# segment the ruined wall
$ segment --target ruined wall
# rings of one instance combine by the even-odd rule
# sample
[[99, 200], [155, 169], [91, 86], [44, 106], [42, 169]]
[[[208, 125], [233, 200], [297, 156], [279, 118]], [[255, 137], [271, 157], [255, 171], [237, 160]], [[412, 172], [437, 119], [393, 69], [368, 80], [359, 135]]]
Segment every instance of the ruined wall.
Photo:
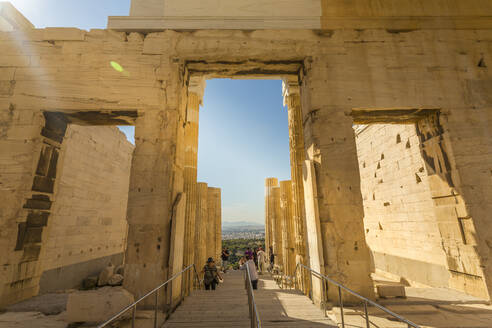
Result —
[[361, 179], [361, 189], [364, 205], [364, 224], [367, 242], [370, 247], [376, 270], [391, 274], [396, 277], [436, 287], [448, 287], [450, 277], [434, 210], [434, 204], [431, 193], [425, 164], [421, 154], [420, 141], [417, 134], [415, 124], [373, 124], [365, 126], [359, 126], [356, 130], [357, 149]]
[[[244, 76], [282, 76], [292, 63], [302, 63], [302, 70], [294, 72], [301, 77], [301, 98], [306, 158], [313, 163], [317, 192], [325, 273], [363, 294], [370, 296], [372, 288], [369, 276], [372, 268], [363, 225], [363, 204], [359, 181], [359, 169], [351, 113], [354, 108], [441, 108], [441, 123], [446, 134], [450, 164], [460, 178], [453, 181], [473, 222], [477, 239], [476, 245], [486, 280], [492, 287], [492, 259], [489, 246], [492, 240], [489, 215], [492, 211], [492, 193], [490, 176], [492, 140], [490, 133], [492, 100], [489, 93], [492, 77], [490, 72], [492, 31], [471, 25], [462, 30], [426, 30], [418, 24], [388, 25], [376, 30], [363, 21], [358, 29], [275, 31], [268, 30], [240, 31], [221, 30], [173, 31], [143, 34], [96, 30], [88, 32], [72, 29], [47, 29], [18, 33], [0, 33], [0, 78], [0, 111], [2, 119], [2, 174], [8, 174], [2, 193], [9, 201], [1, 225], [2, 241], [7, 249], [14, 249], [18, 223], [26, 222], [27, 212], [22, 205], [33, 197], [32, 186], [41, 148], [42, 110], [73, 112], [98, 111], [117, 115], [116, 111], [136, 111], [136, 147], [132, 165], [128, 210], [129, 230], [127, 258], [129, 273], [124, 284], [138, 297], [166, 279], [169, 254], [169, 223], [176, 194], [183, 191], [184, 132], [187, 74], [207, 74], [209, 69], [233, 62], [236, 74]], [[4, 271], [17, 267], [23, 256], [19, 254]], [[115, 71], [110, 64], [112, 60], [122, 64], [123, 72]], [[203, 66], [187, 73], [185, 67], [193, 63]], [[268, 70], [273, 61], [280, 65], [280, 69]], [[37, 180], [50, 181], [44, 174]], [[342, 21], [350, 27], [354, 20]], [[387, 21], [371, 19], [383, 25]]]
[[61, 289], [71, 288], [78, 285], [86, 276], [95, 275], [111, 261], [115, 265], [123, 263], [123, 253], [126, 247], [127, 222], [126, 216], [131, 159], [134, 147], [116, 127], [96, 127], [69, 125], [62, 145], [59, 170], [59, 177], [52, 212], [44, 239], [41, 258], [43, 269], [40, 284], [40, 293]]

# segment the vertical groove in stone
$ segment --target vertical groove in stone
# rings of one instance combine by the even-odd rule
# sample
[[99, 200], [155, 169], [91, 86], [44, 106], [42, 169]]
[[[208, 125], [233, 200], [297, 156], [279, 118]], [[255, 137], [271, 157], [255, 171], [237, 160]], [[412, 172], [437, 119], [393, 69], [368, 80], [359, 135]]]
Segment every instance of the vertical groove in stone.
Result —
[[[305, 159], [305, 153], [303, 129], [301, 107], [299, 94], [293, 94], [288, 96], [288, 110], [289, 132], [290, 155], [291, 169], [292, 195], [292, 212], [294, 224], [296, 262], [307, 265], [306, 252], [306, 240], [304, 204], [304, 197], [302, 169], [303, 162]], [[308, 292], [307, 286], [310, 284], [304, 283], [304, 292]]]
[[295, 253], [295, 245], [294, 222], [292, 214], [292, 185], [291, 181], [280, 181], [280, 202], [282, 225], [282, 234], [283, 256], [284, 274], [291, 276], [293, 276], [296, 264]]
[[278, 186], [278, 179], [274, 178], [266, 178], [265, 181], [265, 239], [266, 251], [269, 256], [271, 251], [269, 251], [270, 247], [273, 247], [273, 240], [272, 225], [274, 221], [275, 210], [274, 206], [273, 187]]

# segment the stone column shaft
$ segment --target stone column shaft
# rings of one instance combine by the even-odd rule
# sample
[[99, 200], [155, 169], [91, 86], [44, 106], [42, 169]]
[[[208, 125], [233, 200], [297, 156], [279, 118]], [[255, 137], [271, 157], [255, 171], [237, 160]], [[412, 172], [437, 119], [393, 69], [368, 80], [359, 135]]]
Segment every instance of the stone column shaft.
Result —
[[[296, 262], [301, 264], [308, 265], [306, 254], [306, 232], [305, 223], [303, 177], [302, 169], [305, 158], [305, 152], [302, 115], [300, 99], [300, 94], [291, 94], [286, 97], [288, 109], [289, 135], [291, 173], [292, 195], [292, 213], [294, 225]], [[308, 278], [306, 277], [301, 286], [305, 293], [309, 293], [309, 287]]]
[[292, 276], [296, 267], [295, 250], [295, 239], [294, 222], [292, 214], [292, 185], [291, 181], [280, 181], [280, 202], [282, 226], [283, 259], [284, 273], [287, 275]]
[[[199, 116], [200, 96], [193, 92], [189, 92], [188, 96], [187, 117], [187, 122], [185, 128], [185, 154], [184, 177], [184, 193], [186, 193], [185, 228], [183, 264], [186, 267], [194, 263], [195, 239], [195, 222], [197, 198], [197, 153], [198, 149], [199, 121]], [[188, 275], [184, 279], [185, 288], [188, 292], [190, 286], [187, 281]]]
[[222, 246], [222, 231], [221, 226], [222, 222], [222, 218], [221, 195], [221, 189], [219, 188], [214, 188], [215, 203], [215, 221], [216, 219], [215, 228], [215, 236], [216, 234], [215, 241], [216, 242], [215, 249], [215, 258], [217, 262], [217, 264], [219, 264], [221, 260]]
[[207, 248], [206, 242], [208, 214], [208, 187], [207, 183], [198, 182], [197, 187], [197, 201], [196, 205], [197, 207], [196, 213], [195, 232], [195, 253], [194, 260], [198, 272], [205, 265]]
[[279, 269], [283, 270], [283, 255], [282, 232], [282, 219], [280, 205], [280, 187], [273, 187], [272, 190], [273, 194], [274, 208], [274, 212], [272, 226], [272, 243], [273, 249], [275, 256], [275, 264], [278, 265]]
[[216, 217], [217, 213], [216, 204], [217, 204], [216, 199], [216, 195], [215, 188], [209, 187], [208, 190], [207, 207], [208, 205], [208, 219], [206, 227], [207, 234], [206, 243], [206, 257], [212, 257], [215, 261], [216, 253]]
[[269, 257], [270, 255], [270, 247], [273, 247], [273, 240], [272, 227], [274, 220], [275, 210], [274, 206], [273, 187], [278, 186], [278, 179], [274, 178], [267, 178], [265, 181], [265, 241], [266, 251]]

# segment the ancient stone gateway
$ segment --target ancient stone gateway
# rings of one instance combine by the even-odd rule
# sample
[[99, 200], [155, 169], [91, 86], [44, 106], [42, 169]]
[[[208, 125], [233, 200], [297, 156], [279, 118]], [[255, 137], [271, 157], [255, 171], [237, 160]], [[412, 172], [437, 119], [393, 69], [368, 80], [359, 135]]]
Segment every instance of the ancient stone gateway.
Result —
[[[490, 214], [492, 210], [492, 139], [490, 134], [492, 119], [491, 75], [492, 5], [489, 1], [430, 0], [425, 2], [364, 0], [348, 2], [343, 0], [277, 1], [215, 1], [133, 0], [130, 17], [110, 17], [107, 30], [33, 29], [10, 18], [12, 28], [0, 34], [0, 132], [1, 232], [2, 260], [0, 295], [3, 303], [10, 303], [37, 294], [43, 250], [49, 241], [31, 220], [50, 220], [49, 208], [55, 194], [57, 151], [63, 143], [67, 125], [135, 125], [135, 147], [131, 167], [127, 213], [128, 227], [125, 287], [139, 297], [206, 251], [215, 255], [212, 244], [193, 255], [196, 221], [210, 218], [193, 206], [200, 196], [196, 182], [196, 156], [199, 107], [206, 79], [227, 77], [283, 79], [289, 114], [292, 178], [292, 223], [296, 261], [310, 265], [364, 295], [374, 297], [371, 273], [375, 270], [373, 254], [367, 243], [375, 237], [364, 227], [365, 219], [375, 223], [374, 212], [364, 212], [364, 207], [382, 205], [365, 202], [372, 187], [363, 182], [361, 194], [361, 156], [370, 156], [356, 140], [355, 124], [412, 124], [419, 141], [419, 153], [427, 175], [418, 175], [426, 183], [437, 222], [432, 229], [441, 233], [446, 260], [439, 259], [439, 270], [453, 277], [453, 287], [488, 299], [492, 288], [492, 274]], [[379, 245], [376, 262], [387, 267], [417, 263], [381, 253], [381, 248], [390, 248], [392, 243]], [[420, 262], [423, 269], [434, 264], [431, 256]], [[319, 286], [313, 285], [313, 296], [320, 300]], [[266, 232], [273, 245], [275, 228]], [[182, 222], [182, 229], [173, 229], [173, 222]], [[328, 290], [328, 297], [335, 298], [336, 290]], [[428, 228], [409, 230], [425, 234]], [[34, 230], [43, 237], [31, 237]], [[183, 231], [180, 238], [171, 231]], [[398, 239], [397, 231], [388, 240]], [[422, 280], [430, 285], [435, 278]]]

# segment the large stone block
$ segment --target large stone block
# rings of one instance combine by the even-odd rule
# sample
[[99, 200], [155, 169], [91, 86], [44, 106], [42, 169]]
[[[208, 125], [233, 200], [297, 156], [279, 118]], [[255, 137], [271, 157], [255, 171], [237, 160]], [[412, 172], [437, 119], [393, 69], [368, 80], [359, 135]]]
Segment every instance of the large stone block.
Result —
[[105, 287], [97, 290], [83, 291], [78, 291], [71, 294], [69, 296], [67, 304], [67, 321], [72, 323], [75, 322], [102, 322], [108, 319], [112, 316], [117, 313], [123, 308], [134, 302], [134, 296], [126, 290], [120, 287]]

